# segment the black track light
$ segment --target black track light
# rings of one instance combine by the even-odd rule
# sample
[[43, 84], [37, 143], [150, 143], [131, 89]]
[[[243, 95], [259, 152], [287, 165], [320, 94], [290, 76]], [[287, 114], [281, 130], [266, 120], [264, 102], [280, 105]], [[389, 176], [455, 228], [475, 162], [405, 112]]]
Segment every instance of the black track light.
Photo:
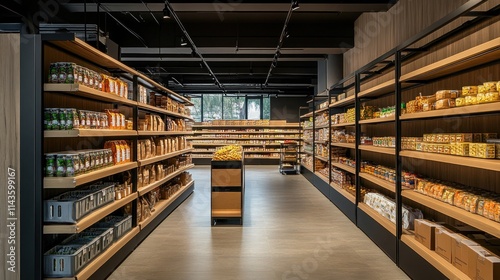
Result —
[[163, 10], [163, 19], [170, 19], [170, 12], [166, 4], [165, 5], [165, 6]]
[[187, 42], [184, 37], [181, 37], [180, 41], [180, 45], [182, 46], [186, 46], [187, 44]]
[[299, 9], [299, 5], [298, 0], [293, 0], [292, 3], [292, 10], [294, 11], [298, 9]]

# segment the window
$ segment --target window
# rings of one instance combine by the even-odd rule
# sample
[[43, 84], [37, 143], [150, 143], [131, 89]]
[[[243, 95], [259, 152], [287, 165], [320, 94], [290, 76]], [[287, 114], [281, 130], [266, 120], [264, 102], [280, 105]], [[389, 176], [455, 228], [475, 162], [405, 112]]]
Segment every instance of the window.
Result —
[[263, 97], [263, 114], [262, 118], [265, 119], [271, 119], [270, 114], [270, 98], [268, 95], [267, 97]]
[[260, 97], [258, 98], [247, 98], [247, 119], [252, 120], [258, 120], [262, 118], [262, 111], [261, 104], [262, 98]]
[[222, 95], [220, 94], [206, 94], [204, 95], [203, 96], [203, 121], [206, 121], [222, 119]]
[[202, 120], [202, 98], [200, 97], [192, 97], [191, 100], [194, 105], [189, 107], [191, 114], [191, 115], [195, 122], [201, 122]]
[[243, 97], [223, 97], [223, 119], [232, 120], [245, 119], [245, 98]]
[[248, 97], [224, 96], [221, 94], [203, 94], [201, 95], [191, 96], [191, 100], [194, 106], [190, 107], [191, 115], [196, 122], [208, 121], [222, 119], [234, 120], [241, 119], [250, 119], [254, 120], [263, 119], [270, 119], [270, 97], [254, 96]]

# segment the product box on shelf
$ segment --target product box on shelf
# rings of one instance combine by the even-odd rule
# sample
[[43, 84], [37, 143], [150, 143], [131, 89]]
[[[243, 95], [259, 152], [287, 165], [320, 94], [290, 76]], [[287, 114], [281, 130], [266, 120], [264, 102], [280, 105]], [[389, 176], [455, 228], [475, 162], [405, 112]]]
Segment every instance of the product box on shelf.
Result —
[[475, 247], [479, 246], [479, 244], [458, 233], [452, 241], [452, 264], [461, 271], [466, 274], [468, 273], [469, 267], [468, 268], [469, 262], [469, 253], [471, 249], [470, 247]]
[[415, 219], [414, 224], [415, 239], [420, 243], [430, 250], [434, 250], [435, 248], [435, 232], [436, 228], [441, 227], [441, 226], [428, 220], [422, 219]]
[[443, 227], [439, 227], [435, 229], [435, 252], [444, 259], [450, 263], [452, 263], [452, 243], [454, 239], [455, 239], [457, 234], [450, 231]]
[[493, 255], [488, 255], [476, 254], [477, 257], [475, 263], [475, 276], [471, 271], [469, 276], [474, 280], [494, 280], [500, 278], [500, 257]]

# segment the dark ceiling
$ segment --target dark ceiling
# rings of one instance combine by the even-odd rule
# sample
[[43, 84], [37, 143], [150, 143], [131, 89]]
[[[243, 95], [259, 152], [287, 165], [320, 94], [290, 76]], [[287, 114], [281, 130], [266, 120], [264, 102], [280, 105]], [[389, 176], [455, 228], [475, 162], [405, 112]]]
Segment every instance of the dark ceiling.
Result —
[[[271, 93], [291, 95], [313, 94], [317, 85], [318, 61], [323, 61], [327, 55], [339, 55], [353, 46], [354, 22], [362, 12], [387, 11], [397, 0], [373, 0], [299, 1], [300, 8], [292, 12], [288, 27], [289, 38], [284, 39], [280, 56], [266, 87], [265, 83], [291, 3], [291, 1], [198, 0], [194, 1], [168, 1], [197, 48], [228, 93]], [[109, 39], [120, 47], [122, 61], [158, 80], [179, 93], [200, 93], [221, 92], [205, 67], [200, 67], [200, 57], [192, 54], [191, 46], [181, 46], [182, 31], [173, 19], [164, 20], [162, 16], [165, 5], [163, 0], [55, 0], [39, 1], [11, 0], [0, 4], [0, 18], [2, 22], [16, 22], [23, 21], [55, 23], [88, 23], [98, 25], [99, 29], [110, 35]], [[43, 8], [39, 3], [52, 3]]]

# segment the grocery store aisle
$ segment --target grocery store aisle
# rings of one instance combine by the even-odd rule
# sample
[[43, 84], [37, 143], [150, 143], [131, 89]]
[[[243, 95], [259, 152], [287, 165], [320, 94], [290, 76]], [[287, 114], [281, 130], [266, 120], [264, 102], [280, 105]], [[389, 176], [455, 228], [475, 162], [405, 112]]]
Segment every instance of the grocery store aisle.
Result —
[[328, 200], [301, 175], [280, 175], [277, 166], [250, 166], [246, 165], [246, 190], [244, 226], [210, 226], [210, 166], [199, 166], [192, 170], [193, 177], [195, 181], [195, 192], [159, 226], [121, 265], [108, 279], [112, 280], [139, 279], [143, 280], [172, 279], [178, 280], [277, 279], [289, 280], [310, 279], [367, 279], [400, 280], [408, 278], [384, 253]]

